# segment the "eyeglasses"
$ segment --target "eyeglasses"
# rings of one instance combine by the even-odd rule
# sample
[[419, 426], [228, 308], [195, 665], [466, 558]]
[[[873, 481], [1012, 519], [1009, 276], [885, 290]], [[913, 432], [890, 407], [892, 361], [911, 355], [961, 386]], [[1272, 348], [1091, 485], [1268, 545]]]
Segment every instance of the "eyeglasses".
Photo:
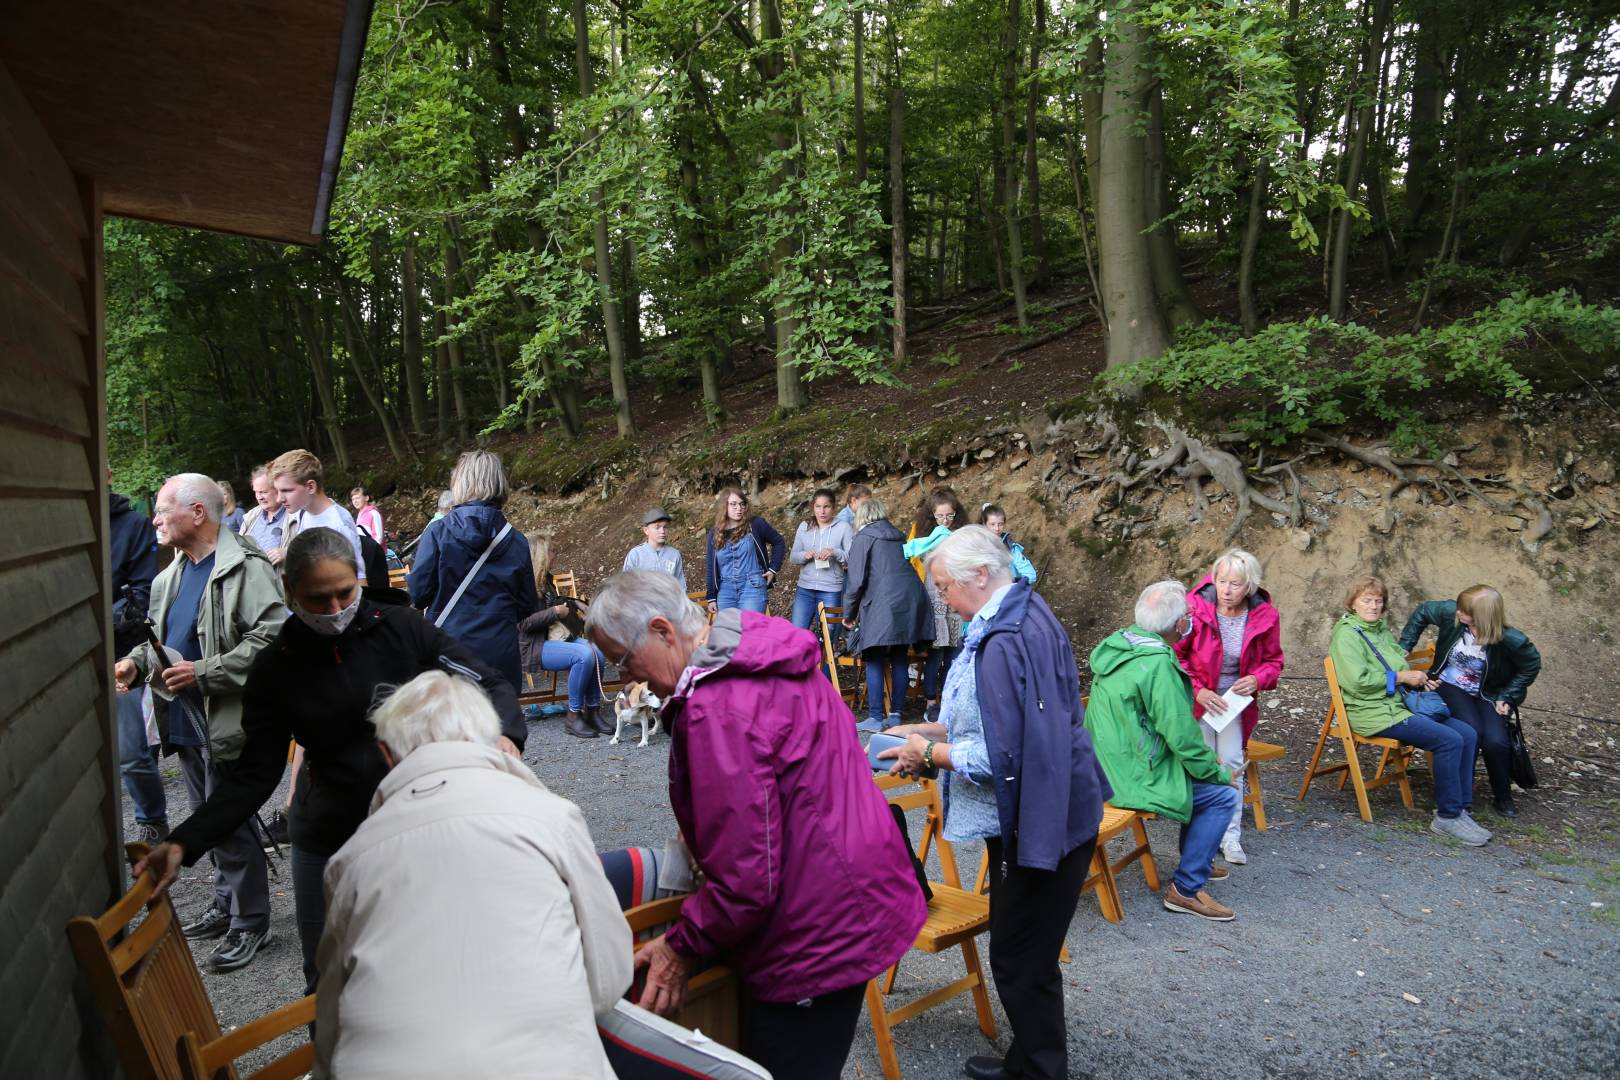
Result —
[[645, 637], [645, 632], [637, 636], [628, 646], [623, 654], [612, 664], [616, 669], [623, 670], [630, 657], [635, 651]]

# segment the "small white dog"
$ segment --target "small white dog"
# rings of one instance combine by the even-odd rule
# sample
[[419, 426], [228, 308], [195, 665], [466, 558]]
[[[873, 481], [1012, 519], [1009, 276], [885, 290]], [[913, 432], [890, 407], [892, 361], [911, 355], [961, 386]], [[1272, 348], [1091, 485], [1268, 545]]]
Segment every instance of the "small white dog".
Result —
[[662, 731], [658, 711], [661, 703], [644, 682], [628, 684], [617, 695], [614, 702], [616, 717], [616, 729], [609, 745], [617, 745], [620, 741], [624, 728], [639, 719], [642, 731], [639, 747], [647, 747], [649, 737], [649, 719], [651, 723], [651, 732], [655, 734]]

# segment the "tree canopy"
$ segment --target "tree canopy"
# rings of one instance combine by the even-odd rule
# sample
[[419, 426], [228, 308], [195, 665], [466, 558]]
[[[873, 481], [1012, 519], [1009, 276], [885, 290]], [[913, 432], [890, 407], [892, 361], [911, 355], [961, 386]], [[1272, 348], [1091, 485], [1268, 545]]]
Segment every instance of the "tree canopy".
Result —
[[[1616, 347], [1606, 296], [1620, 239], [1620, 32], [1616, 4], [1554, 0], [1024, 0], [570, 0], [377, 0], [326, 243], [307, 250], [115, 220], [106, 232], [110, 447], [120, 484], [140, 489], [182, 466], [238, 477], [269, 454], [302, 443], [347, 470], [351, 438], [381, 438], [396, 460], [491, 429], [554, 429], [571, 438], [602, 422], [632, 437], [647, 395], [694, 387], [708, 423], [725, 422], [727, 377], [756, 342], [774, 358], [778, 409], [802, 410], [824, 379], [894, 382], [906, 371], [909, 312], [990, 290], [1010, 298], [1019, 328], [1030, 329], [1032, 296], [1060, 281], [1084, 282], [1113, 367], [1151, 363], [1121, 385], [1235, 384], [1274, 401], [1288, 349], [1353, 348], [1367, 377], [1394, 378], [1359, 325], [1356, 291], [1367, 281], [1402, 290], [1412, 308], [1410, 334], [1479, 308], [1450, 338], [1405, 346], [1419, 378], [1471, 378], [1510, 396], [1523, 374], [1457, 363], [1474, 326], [1512, 335], [1547, 320], [1595, 349]], [[1321, 387], [1343, 387], [1345, 370], [1330, 365], [1281, 388], [1303, 396], [1294, 418], [1245, 421], [1256, 439], [1335, 420]], [[1204, 326], [1210, 294], [1234, 299], [1232, 326]], [[1266, 324], [1304, 307], [1319, 323]], [[1224, 375], [1241, 355], [1252, 385]]]

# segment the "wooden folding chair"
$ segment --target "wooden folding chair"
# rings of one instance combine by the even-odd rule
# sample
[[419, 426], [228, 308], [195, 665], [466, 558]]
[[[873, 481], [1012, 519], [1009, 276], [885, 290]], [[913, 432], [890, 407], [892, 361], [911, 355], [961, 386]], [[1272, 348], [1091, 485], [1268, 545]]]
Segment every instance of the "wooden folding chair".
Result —
[[180, 1074], [185, 1080], [295, 1080], [309, 1072], [314, 1063], [314, 1045], [308, 1041], [274, 1059], [250, 1074], [240, 1077], [234, 1066], [235, 1060], [286, 1034], [314, 1023], [316, 996], [312, 994], [205, 1043], [192, 1031], [180, 1036], [178, 1051]]
[[1280, 745], [1251, 739], [1245, 750], [1245, 788], [1243, 804], [1252, 808], [1256, 827], [1260, 831], [1267, 831], [1267, 826], [1264, 809], [1259, 767], [1260, 763], [1279, 760], [1285, 756], [1285, 748]]
[[688, 598], [699, 606], [699, 608], [704, 610], [709, 623], [712, 624], [715, 617], [715, 612], [707, 607], [707, 598], [704, 590], [688, 591]]
[[[1082, 885], [1082, 894], [1088, 889], [1096, 889], [1102, 915], [1109, 922], [1120, 923], [1125, 915], [1116, 875], [1134, 862], [1140, 862], [1144, 879], [1150, 890], [1157, 892], [1162, 886], [1144, 823], [1156, 815], [1104, 803], [1104, 813], [1087, 878]], [[1108, 842], [1127, 833], [1134, 844], [1130, 850], [1117, 859], [1110, 856], [1107, 846]]]
[[[834, 624], [842, 624], [843, 610], [841, 606], [829, 606], [818, 602], [818, 622], [821, 639], [824, 662], [840, 695], [854, 711], [858, 711], [864, 703], [865, 693], [864, 667], [858, 657], [837, 652], [834, 647], [832, 628]], [[846, 691], [838, 671], [842, 668], [851, 670], [852, 686]]]
[[[1406, 771], [1414, 748], [1393, 738], [1367, 737], [1356, 734], [1349, 725], [1332, 657], [1326, 657], [1323, 662], [1330, 695], [1330, 705], [1298, 795], [1302, 802], [1312, 782], [1319, 776], [1341, 773], [1338, 789], [1342, 791], [1347, 780], [1353, 782], [1360, 816], [1364, 822], [1371, 823], [1372, 815], [1367, 792], [1392, 782], [1397, 783], [1403, 804], [1408, 810], [1416, 807]], [[1357, 751], [1363, 746], [1375, 747], [1382, 751], [1371, 779], [1364, 778]], [[1330, 737], [1340, 739], [1346, 762], [1330, 766], [1318, 766]], [[1407, 662], [1410, 667], [1426, 668], [1433, 659], [1433, 646], [1427, 646], [1408, 655]]]
[[[100, 917], [78, 916], [69, 921], [65, 932], [125, 1071], [132, 1080], [180, 1080], [185, 1076], [177, 1053], [181, 1036], [191, 1033], [200, 1044], [212, 1045], [221, 1039], [221, 1030], [168, 893], [154, 899], [154, 879], [143, 874], [126, 894]], [[147, 854], [147, 845], [132, 842], [125, 849], [132, 865]], [[309, 1047], [300, 1072], [308, 1070], [314, 1051]], [[145, 916], [131, 929], [127, 929], [145, 908]], [[305, 999], [313, 1016], [312, 997]]]
[[[685, 1028], [702, 1031], [705, 1036], [733, 1050], [740, 1050], [742, 1038], [741, 1003], [742, 996], [740, 979], [734, 970], [717, 964], [697, 972], [688, 980], [686, 1000], [682, 1007], [670, 1020]], [[653, 901], [627, 910], [625, 917], [637, 944], [657, 936], [678, 917], [686, 895], [676, 895]]]
[[410, 566], [406, 565], [389, 570], [389, 586], [398, 589], [407, 589], [410, 570]]
[[[998, 1034], [974, 938], [988, 929], [989, 905], [987, 896], [962, 888], [952, 847], [942, 836], [943, 811], [937, 785], [933, 781], [880, 774], [875, 781], [888, 795], [889, 802], [905, 810], [924, 809], [927, 815], [917, 850], [919, 859], [926, 861], [930, 846], [936, 846], [944, 883], [929, 882], [934, 897], [929, 901], [927, 918], [912, 947], [932, 954], [958, 947], [962, 950], [966, 974], [958, 979], [894, 1009], [888, 1008], [884, 997], [893, 991], [899, 964], [868, 983], [865, 998], [886, 1080], [900, 1080], [902, 1074], [892, 1035], [893, 1027], [966, 992], [973, 996], [980, 1029], [992, 1041]], [[913, 790], [895, 793], [905, 787]]]

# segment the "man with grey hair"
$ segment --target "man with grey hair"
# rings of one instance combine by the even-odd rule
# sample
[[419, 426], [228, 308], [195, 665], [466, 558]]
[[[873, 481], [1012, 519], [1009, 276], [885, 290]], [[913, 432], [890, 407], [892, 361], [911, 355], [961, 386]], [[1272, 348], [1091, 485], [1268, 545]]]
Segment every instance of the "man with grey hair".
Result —
[[[254, 657], [274, 639], [287, 612], [274, 570], [264, 553], [221, 526], [225, 500], [217, 483], [200, 473], [182, 473], [170, 478], [159, 491], [153, 507], [157, 541], [176, 550], [177, 556], [153, 582], [150, 609], [165, 656], [143, 642], [115, 665], [114, 676], [121, 691], [143, 678], [168, 703], [157, 711], [161, 738], [166, 752], [178, 752], [192, 808], [196, 809], [233, 769], [243, 746], [242, 695]], [[249, 963], [269, 935], [269, 902], [264, 854], [246, 822], [225, 843], [214, 848], [215, 898], [213, 906], [181, 928], [188, 938], [224, 938], [211, 957], [216, 970], [229, 971]]]
[[1159, 581], [1144, 589], [1135, 603], [1135, 624], [1110, 635], [1089, 656], [1094, 678], [1085, 720], [1114, 793], [1113, 805], [1154, 813], [1181, 822], [1180, 862], [1162, 903], [1166, 909], [1215, 921], [1232, 921], [1234, 911], [1212, 899], [1204, 888], [1210, 880], [1227, 877], [1228, 870], [1213, 867], [1213, 859], [1239, 799], [1230, 774], [1204, 740], [1194, 715], [1191, 681], [1171, 648], [1191, 627], [1185, 587], [1177, 581]]

